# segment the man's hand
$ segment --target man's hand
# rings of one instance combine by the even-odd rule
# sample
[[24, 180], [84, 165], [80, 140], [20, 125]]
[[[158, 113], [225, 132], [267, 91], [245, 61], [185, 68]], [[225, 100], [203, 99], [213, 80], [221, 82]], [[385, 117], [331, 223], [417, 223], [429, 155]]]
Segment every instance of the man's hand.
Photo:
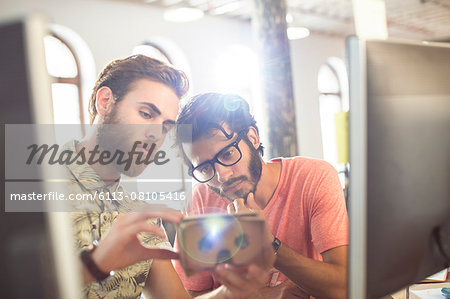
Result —
[[228, 205], [227, 209], [229, 214], [240, 213], [245, 213], [250, 212], [255, 213], [264, 220], [267, 234], [266, 233], [265, 244], [261, 244], [261, 249], [265, 251], [265, 255], [267, 259], [266, 269], [262, 269], [254, 264], [247, 267], [233, 267], [230, 265], [219, 264], [216, 269], [215, 275], [220, 282], [224, 285], [226, 297], [231, 298], [254, 298], [255, 295], [260, 293], [261, 289], [265, 287], [268, 281], [270, 272], [268, 270], [274, 265], [275, 257], [271, 244], [273, 237], [266, 223], [264, 214], [260, 207], [256, 203], [252, 192], [247, 197], [246, 201], [242, 198], [238, 198]]
[[210, 298], [231, 299], [258, 298], [260, 290], [264, 287], [268, 279], [269, 273], [255, 265], [251, 265], [247, 267], [236, 267], [226, 264], [219, 264], [214, 271], [215, 276], [222, 285], [213, 291], [196, 298], [203, 299]]
[[228, 298], [254, 298], [258, 294], [259, 290], [265, 286], [269, 276], [269, 272], [262, 269], [255, 265], [251, 265], [247, 267], [233, 267], [228, 264], [219, 264], [215, 270], [215, 275], [219, 282], [226, 287], [226, 293]]
[[238, 198], [236, 199], [232, 202], [228, 204], [227, 209], [228, 213], [232, 214], [235, 213], [241, 213], [252, 212], [260, 214], [261, 210], [257, 205], [255, 202], [253, 193], [249, 193], [246, 200], [243, 198]]
[[[137, 234], [143, 232], [152, 233], [165, 239], [165, 232], [160, 226], [148, 223], [148, 219], [153, 218], [160, 218], [175, 223], [179, 223], [184, 215], [178, 212], [131, 212], [124, 214], [120, 214], [109, 230], [105, 237], [101, 240], [96, 249], [92, 254], [92, 258], [102, 272], [108, 273], [112, 270], [118, 270], [142, 261], [150, 259], [173, 259], [178, 258], [178, 254], [167, 249], [149, 248], [145, 247], [138, 238]], [[84, 281], [86, 284], [94, 279], [85, 274]]]
[[247, 197], [247, 199], [242, 198], [238, 198], [228, 205], [227, 208], [228, 213], [232, 214], [233, 213], [239, 213], [252, 212], [256, 213], [262, 217], [265, 218], [263, 210], [262, 210], [256, 202], [253, 193], [249, 193]]
[[[274, 237], [271, 232], [267, 224], [263, 210], [259, 207], [254, 198], [254, 193], [249, 193], [246, 200], [239, 198], [235, 200], [227, 206], [227, 210], [229, 214], [237, 213], [241, 213], [252, 212], [257, 214], [264, 219], [266, 227], [267, 238], [270, 242], [269, 246], [272, 251], [271, 242], [273, 241]], [[272, 265], [275, 259], [274, 255]]]

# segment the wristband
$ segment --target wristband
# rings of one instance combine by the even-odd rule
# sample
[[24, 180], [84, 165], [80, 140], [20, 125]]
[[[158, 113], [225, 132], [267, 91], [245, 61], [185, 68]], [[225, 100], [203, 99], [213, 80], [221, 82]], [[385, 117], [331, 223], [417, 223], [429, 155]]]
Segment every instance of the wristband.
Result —
[[80, 256], [81, 260], [89, 272], [99, 283], [110, 276], [110, 274], [104, 272], [100, 269], [98, 267], [94, 260], [92, 259], [92, 255], [93, 251], [97, 248], [94, 245], [93, 249], [89, 250], [85, 250], [81, 251]]
[[281, 245], [281, 241], [278, 238], [274, 237], [274, 239], [272, 243], [272, 246], [274, 250], [274, 254], [276, 255], [278, 250]]

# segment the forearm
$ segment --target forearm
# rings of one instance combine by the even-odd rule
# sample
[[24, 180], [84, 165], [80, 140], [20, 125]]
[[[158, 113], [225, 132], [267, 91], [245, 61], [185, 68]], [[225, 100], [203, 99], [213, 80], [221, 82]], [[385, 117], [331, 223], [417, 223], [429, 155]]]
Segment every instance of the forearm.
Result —
[[80, 260], [81, 268], [83, 285], [86, 285], [95, 280], [95, 279], [88, 270], [85, 265], [81, 263], [81, 261]]
[[146, 282], [144, 289], [144, 295], [149, 298], [153, 298], [157, 299], [164, 298], [175, 298], [186, 299], [190, 298], [180, 279], [178, 275], [171, 264], [170, 260], [159, 260], [155, 259], [152, 263]]
[[296, 252], [283, 243], [277, 253], [277, 258], [275, 262], [275, 267], [285, 275], [303, 291], [317, 298], [346, 298], [346, 293], [347, 276], [346, 269], [346, 260], [340, 264], [335, 264], [314, 260], [306, 257]]
[[[105, 271], [104, 269], [99, 267], [99, 261], [96, 255], [96, 250], [83, 250], [80, 255], [79, 262], [80, 264], [82, 277], [83, 285], [86, 285], [96, 280], [97, 279], [95, 275], [96, 274], [91, 271], [97, 269], [97, 273], [99, 271], [103, 273], [109, 273], [109, 271]], [[91, 267], [92, 269], [89, 268]]]

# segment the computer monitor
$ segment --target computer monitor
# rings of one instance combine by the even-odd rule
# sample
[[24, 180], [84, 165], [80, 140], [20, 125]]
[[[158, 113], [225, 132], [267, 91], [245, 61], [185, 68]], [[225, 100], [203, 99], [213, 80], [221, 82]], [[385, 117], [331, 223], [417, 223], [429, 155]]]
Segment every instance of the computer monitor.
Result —
[[[9, 182], [5, 167], [5, 127], [11, 124], [53, 124], [53, 116], [50, 81], [46, 68], [43, 39], [46, 33], [46, 18], [41, 15], [31, 15], [0, 22], [0, 131], [0, 196], [1, 200], [0, 223], [0, 266], [0, 298], [80, 298], [80, 281], [75, 256], [71, 253], [73, 246], [68, 218], [64, 213], [12, 212], [5, 211], [6, 187]], [[39, 143], [39, 135], [32, 135], [30, 142]], [[40, 185], [43, 192], [47, 187], [45, 181]], [[14, 138], [24, 138], [22, 135]]]
[[450, 258], [450, 44], [406, 41], [378, 40], [365, 40], [354, 37], [347, 40], [347, 56], [349, 69], [350, 99], [349, 125], [350, 131], [350, 178], [349, 201], [350, 229], [349, 284], [349, 297], [357, 299], [383, 297], [449, 266]]

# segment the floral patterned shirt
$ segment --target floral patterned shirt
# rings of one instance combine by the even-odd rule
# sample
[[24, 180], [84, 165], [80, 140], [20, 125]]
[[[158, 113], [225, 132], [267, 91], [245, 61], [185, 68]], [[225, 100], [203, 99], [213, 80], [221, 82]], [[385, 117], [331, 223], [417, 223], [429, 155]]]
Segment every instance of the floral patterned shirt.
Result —
[[[99, 242], [107, 233], [114, 221], [120, 213], [128, 212], [138, 208], [143, 202], [128, 200], [124, 197], [119, 201], [94, 200], [86, 201], [87, 200], [77, 202], [76, 211], [70, 213], [73, 223], [75, 245], [77, 252], [91, 247], [93, 243]], [[86, 298], [140, 298], [153, 260], [148, 260], [133, 265], [126, 268], [115, 271], [115, 274], [100, 282], [94, 281], [85, 286], [83, 291]], [[124, 191], [120, 183], [120, 179], [112, 183], [106, 184], [94, 170], [86, 162], [79, 166], [76, 162], [67, 166], [69, 178], [70, 176], [69, 192], [73, 194], [91, 194], [91, 196], [97, 195], [101, 192], [104, 194], [109, 193], [112, 199], [116, 194], [124, 194]], [[171, 247], [169, 242], [154, 235], [142, 233], [140, 236], [141, 241], [148, 246], [157, 247]], [[62, 150], [75, 151], [75, 147], [76, 141], [67, 143]], [[155, 219], [151, 221], [160, 225], [160, 219]]]

